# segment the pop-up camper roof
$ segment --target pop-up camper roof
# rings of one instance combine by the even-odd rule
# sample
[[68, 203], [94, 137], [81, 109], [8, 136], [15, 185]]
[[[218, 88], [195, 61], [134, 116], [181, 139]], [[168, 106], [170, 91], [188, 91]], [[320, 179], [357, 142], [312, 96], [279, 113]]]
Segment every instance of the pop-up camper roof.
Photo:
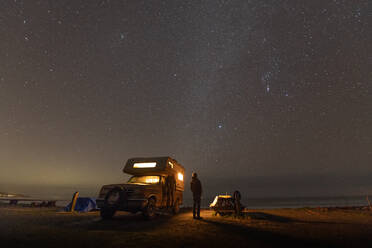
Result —
[[176, 160], [169, 157], [151, 157], [147, 158], [129, 158], [122, 172], [129, 174], [134, 175], [147, 175], [156, 173], [157, 174], [167, 175], [180, 173], [184, 174], [184, 168]]

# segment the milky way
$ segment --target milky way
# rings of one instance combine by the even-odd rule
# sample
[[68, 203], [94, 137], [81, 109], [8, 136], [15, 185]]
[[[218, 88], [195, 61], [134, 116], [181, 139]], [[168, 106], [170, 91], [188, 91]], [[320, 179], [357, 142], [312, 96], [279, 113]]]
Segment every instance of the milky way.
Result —
[[[372, 188], [364, 177], [372, 172], [372, 168], [371, 23], [368, 1], [221, 1], [174, 1], [83, 1], [79, 0], [41, 1], [0, 1], [0, 179], [3, 183], [80, 184], [97, 184], [123, 181], [121, 170], [126, 158], [138, 156], [172, 156], [186, 166], [187, 172], [198, 171], [206, 183], [222, 179], [240, 184], [255, 180], [260, 188], [259, 178], [277, 182], [269, 191], [286, 182], [301, 184], [302, 179], [332, 181], [336, 188], [342, 186], [352, 193], [360, 193]], [[305, 192], [312, 189], [311, 182], [302, 187]]]

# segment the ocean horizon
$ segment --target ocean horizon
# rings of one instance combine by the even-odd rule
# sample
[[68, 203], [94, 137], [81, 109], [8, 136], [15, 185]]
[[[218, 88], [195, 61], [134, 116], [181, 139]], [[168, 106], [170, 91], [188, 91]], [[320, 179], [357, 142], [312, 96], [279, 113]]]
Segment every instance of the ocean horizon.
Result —
[[[364, 206], [368, 205], [367, 198], [366, 200], [367, 195], [344, 195], [322, 196], [258, 196], [243, 195], [245, 194], [242, 190], [242, 204], [249, 209], [263, 209], [286, 208], [320, 207], [332, 207], [355, 206]], [[29, 197], [41, 199], [57, 200], [57, 206], [66, 206], [71, 200], [74, 192], [78, 191], [80, 197], [88, 197], [95, 198], [98, 196], [99, 188], [90, 186], [30, 186], [26, 187], [19, 185], [7, 186], [1, 185], [0, 192], [12, 194], [21, 194]], [[215, 196], [223, 193], [212, 194], [208, 192], [202, 197], [202, 207], [206, 208], [213, 200]], [[190, 192], [186, 191], [184, 194], [183, 207], [192, 207], [192, 198]]]

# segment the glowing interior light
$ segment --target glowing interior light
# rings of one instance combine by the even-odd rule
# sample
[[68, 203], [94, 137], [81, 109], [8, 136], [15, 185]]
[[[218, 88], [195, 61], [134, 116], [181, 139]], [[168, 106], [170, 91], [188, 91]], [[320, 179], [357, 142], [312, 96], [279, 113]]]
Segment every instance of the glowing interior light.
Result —
[[156, 167], [156, 162], [148, 162], [144, 163], [134, 163], [133, 168], [152, 168]]
[[182, 173], [178, 173], [178, 180], [183, 181], [183, 174]]
[[214, 200], [210, 205], [210, 207], [214, 207], [217, 203], [218, 199], [218, 197], [217, 195], [214, 199]]
[[229, 199], [227, 198], [232, 198], [232, 196], [228, 195], [221, 195], [217, 196], [220, 198], [224, 198]]
[[159, 181], [159, 177], [155, 176], [148, 176], [148, 178], [147, 176], [145, 180], [146, 182], [147, 183], [158, 183]]
[[171, 168], [175, 167], [174, 166], [172, 162], [168, 162]]

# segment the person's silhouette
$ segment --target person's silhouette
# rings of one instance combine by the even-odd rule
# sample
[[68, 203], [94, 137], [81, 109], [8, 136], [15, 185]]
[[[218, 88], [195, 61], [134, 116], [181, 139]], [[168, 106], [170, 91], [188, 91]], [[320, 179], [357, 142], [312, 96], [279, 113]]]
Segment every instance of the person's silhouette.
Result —
[[192, 193], [193, 193], [193, 218], [197, 218], [200, 219], [200, 209], [202, 190], [202, 186], [200, 181], [197, 176], [197, 173], [193, 172], [192, 175], [192, 180], [190, 184]]

